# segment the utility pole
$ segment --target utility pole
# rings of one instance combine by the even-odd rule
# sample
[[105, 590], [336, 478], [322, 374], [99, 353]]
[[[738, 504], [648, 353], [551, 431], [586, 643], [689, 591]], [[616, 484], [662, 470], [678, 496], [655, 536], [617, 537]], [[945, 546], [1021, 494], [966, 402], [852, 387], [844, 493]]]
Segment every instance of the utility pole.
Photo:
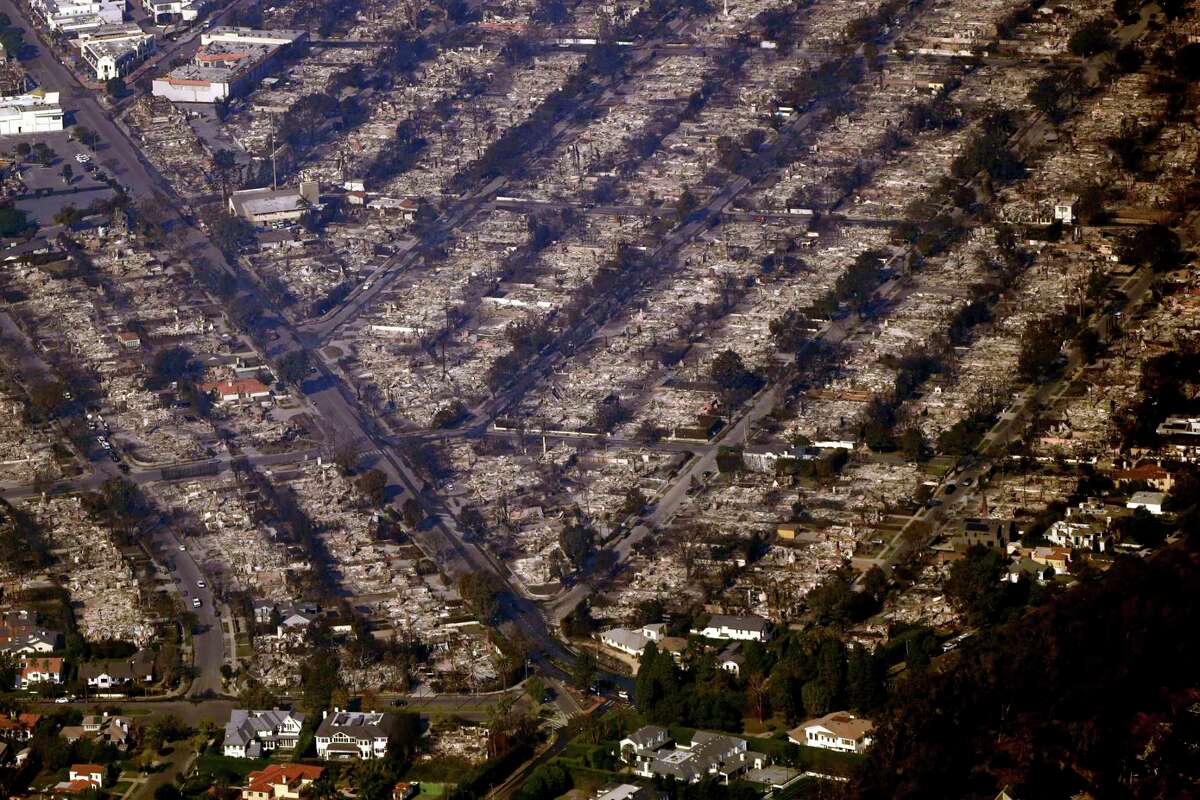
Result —
[[271, 128], [270, 143], [272, 171], [272, 191], [277, 190], [276, 148], [275, 143], [275, 117], [272, 112], [271, 119]]

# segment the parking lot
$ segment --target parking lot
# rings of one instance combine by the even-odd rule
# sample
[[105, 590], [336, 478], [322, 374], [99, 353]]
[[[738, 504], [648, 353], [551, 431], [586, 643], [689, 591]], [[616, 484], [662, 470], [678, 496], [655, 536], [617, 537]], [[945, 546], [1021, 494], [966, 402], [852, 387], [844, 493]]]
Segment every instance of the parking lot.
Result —
[[[46, 144], [55, 154], [53, 161], [45, 166], [28, 163], [21, 168], [21, 175], [28, 189], [27, 193], [18, 197], [16, 205], [41, 225], [52, 225], [55, 215], [68, 206], [83, 209], [95, 202], [111, 198], [115, 193], [91, 172], [95, 157], [92, 151], [70, 137], [66, 132], [14, 138], [18, 141], [28, 142], [31, 146], [39, 142]], [[64, 176], [64, 167], [68, 167], [69, 181]]]

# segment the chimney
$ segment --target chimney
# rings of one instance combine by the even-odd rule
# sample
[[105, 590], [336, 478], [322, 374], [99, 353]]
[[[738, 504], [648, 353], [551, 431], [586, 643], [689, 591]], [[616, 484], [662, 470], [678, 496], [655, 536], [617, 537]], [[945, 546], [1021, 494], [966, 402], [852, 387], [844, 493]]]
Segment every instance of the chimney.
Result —
[[316, 181], [301, 181], [299, 187], [301, 197], [312, 205], [319, 204], [319, 183]]

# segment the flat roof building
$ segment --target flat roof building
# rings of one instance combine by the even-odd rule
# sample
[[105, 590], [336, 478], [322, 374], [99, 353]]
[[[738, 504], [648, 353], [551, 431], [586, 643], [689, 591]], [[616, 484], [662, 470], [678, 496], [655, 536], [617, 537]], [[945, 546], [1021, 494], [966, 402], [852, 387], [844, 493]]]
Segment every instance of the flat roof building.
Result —
[[302, 181], [298, 187], [275, 190], [266, 188], [237, 191], [230, 196], [228, 208], [230, 215], [241, 217], [255, 225], [265, 225], [292, 223], [298, 221], [310, 210], [319, 206], [319, 184], [315, 181]]
[[27, 94], [10, 97], [0, 98], [0, 135], [16, 135], [59, 131], [63, 131], [63, 110], [59, 103], [59, 93], [37, 89]]
[[280, 56], [297, 44], [307, 40], [308, 32], [295, 30], [263, 31], [245, 28], [219, 27], [202, 35], [200, 48], [190, 62], [153, 81], [151, 93], [175, 102], [213, 103], [248, 93], [267, 74], [276, 67]]
[[69, 34], [80, 30], [80, 23], [84, 23], [83, 27], [113, 24], [119, 24], [123, 21], [126, 8], [125, 0], [32, 0], [31, 9], [42, 18], [51, 31]]
[[103, 26], [80, 37], [82, 56], [91, 67], [97, 80], [102, 82], [127, 75], [156, 48], [154, 35], [143, 32], [136, 24]]

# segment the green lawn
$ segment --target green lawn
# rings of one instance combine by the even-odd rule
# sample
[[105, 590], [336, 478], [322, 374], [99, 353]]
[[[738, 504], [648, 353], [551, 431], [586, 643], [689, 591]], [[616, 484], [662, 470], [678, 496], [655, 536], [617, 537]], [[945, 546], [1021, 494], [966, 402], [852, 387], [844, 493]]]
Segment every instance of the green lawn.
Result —
[[209, 752], [201, 755], [196, 759], [195, 765], [196, 771], [232, 774], [242, 778], [251, 772], [264, 768], [269, 762], [265, 759], [248, 759], [227, 757], [218, 753]]
[[420, 792], [418, 796], [441, 797], [446, 793], [448, 784], [442, 783], [428, 783], [422, 782], [420, 785]]

